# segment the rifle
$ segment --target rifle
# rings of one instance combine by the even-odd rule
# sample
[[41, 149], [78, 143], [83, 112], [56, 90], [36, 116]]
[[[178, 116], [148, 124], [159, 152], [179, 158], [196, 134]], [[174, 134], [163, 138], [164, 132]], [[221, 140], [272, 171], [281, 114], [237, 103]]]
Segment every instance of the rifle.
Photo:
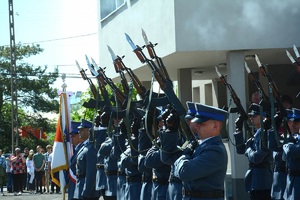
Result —
[[[267, 66], [262, 63], [261, 63], [257, 55], [255, 55], [255, 59], [258, 65], [261, 75], [267, 78], [269, 83], [269, 91], [271, 96], [271, 93], [276, 102], [280, 113], [284, 123], [284, 126], [286, 126], [290, 136], [291, 136], [291, 132], [287, 124], [287, 114], [286, 110], [283, 105], [281, 99], [281, 95], [277, 87], [270, 74], [267, 72], [266, 67]], [[286, 134], [287, 133], [284, 133], [285, 137], [285, 141], [287, 139]], [[272, 115], [271, 117], [273, 117]]]
[[92, 79], [88, 78], [86, 74], [84, 69], [80, 67], [79, 63], [76, 60], [76, 64], [83, 79], [83, 80], [87, 80], [89, 84], [89, 86], [93, 95], [96, 100], [100, 100], [100, 96], [95, 86], [91, 80]]
[[227, 87], [229, 91], [231, 97], [237, 108], [239, 114], [244, 120], [244, 126], [246, 130], [247, 134], [247, 139], [249, 139], [253, 137], [253, 135], [247, 122], [248, 120], [248, 116], [245, 110], [241, 104], [241, 102], [235, 91], [231, 85], [226, 80], [224, 75], [220, 73], [217, 66], [215, 66], [215, 69], [217, 74], [220, 79], [221, 83]]
[[[101, 94], [104, 100], [105, 105], [111, 106], [111, 102], [107, 91], [105, 87], [105, 83], [103, 79], [100, 78], [102, 77], [98, 77], [97, 80], [99, 88], [101, 92]], [[94, 66], [90, 64], [90, 62], [86, 54], [85, 56], [88, 68], [90, 69], [91, 73], [95, 76], [91, 70], [92, 68], [94, 71]]]
[[[126, 96], [114, 83], [111, 78], [108, 78], [105, 73], [105, 68], [103, 69], [96, 64], [94, 60], [93, 61], [93, 65], [92, 65], [88, 62], [88, 66], [92, 74], [104, 85], [109, 85], [110, 87], [113, 91], [116, 96], [116, 101], [118, 100], [122, 106], [126, 101]], [[88, 61], [88, 59], [86, 60]]]
[[263, 88], [259, 80], [256, 79], [253, 72], [251, 71], [246, 62], [244, 62], [245, 64], [244, 66], [247, 72], [250, 79], [256, 86], [259, 92], [260, 90], [261, 94], [261, 98], [260, 96], [261, 100], [262, 100], [266, 102], [269, 102], [269, 98], [266, 94], [266, 93]]
[[147, 62], [151, 70], [159, 84], [161, 88], [164, 92], [165, 94], [176, 110], [178, 114], [181, 124], [183, 130], [188, 140], [190, 140], [197, 141], [194, 135], [189, 128], [186, 122], [184, 116], [185, 118], [186, 111], [185, 109], [178, 98], [174, 92], [172, 83], [171, 82], [166, 80], [166, 79], [159, 69], [157, 67], [153, 61], [148, 59], [142, 51], [142, 48], [137, 45], [135, 45], [129, 36], [125, 33], [126, 38], [131, 47], [132, 47], [133, 51], [137, 56], [139, 60], [143, 63]]
[[294, 50], [296, 57], [296, 59], [294, 59], [292, 55], [286, 50], [286, 53], [290, 60], [294, 66], [296, 70], [296, 72], [297, 70], [299, 74], [300, 72], [300, 55], [295, 45], [294, 44], [293, 49]]
[[122, 56], [122, 58], [118, 56], [116, 56], [112, 49], [111, 50], [110, 46], [107, 46], [112, 58], [114, 66], [116, 70], [116, 71], [123, 72], [125, 69], [126, 71], [130, 77], [132, 82], [134, 86], [137, 90], [138, 94], [144, 99], [145, 98], [145, 94], [147, 90], [146, 89], [142, 84], [138, 78], [132, 71], [130, 68], [126, 67], [122, 60], [125, 56]]
[[142, 28], [142, 35], [144, 39], [145, 45], [147, 47], [148, 53], [151, 59], [155, 59], [156, 60], [158, 65], [161, 70], [161, 74], [163, 74], [165, 79], [171, 81], [168, 73], [165, 66], [164, 65], [162, 59], [159, 57], [157, 55], [154, 49], [154, 48], [158, 43], [153, 44], [150, 42], [149, 41], [146, 34], [144, 30]]

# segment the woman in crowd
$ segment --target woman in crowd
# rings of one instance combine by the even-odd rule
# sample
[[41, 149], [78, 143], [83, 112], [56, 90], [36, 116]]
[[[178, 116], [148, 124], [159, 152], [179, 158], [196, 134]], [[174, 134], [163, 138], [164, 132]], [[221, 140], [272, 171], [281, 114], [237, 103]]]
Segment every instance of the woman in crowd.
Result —
[[26, 161], [24, 157], [21, 153], [21, 152], [20, 148], [16, 148], [15, 151], [14, 155], [10, 157], [10, 159], [12, 167], [13, 185], [14, 194], [15, 196], [20, 195], [22, 195], [22, 191], [23, 175], [25, 172], [25, 165]]
[[27, 158], [26, 163], [27, 168], [28, 180], [28, 184], [29, 188], [28, 189], [30, 194], [33, 194], [35, 189], [34, 178], [34, 173], [33, 156], [35, 154], [31, 153], [30, 153]]

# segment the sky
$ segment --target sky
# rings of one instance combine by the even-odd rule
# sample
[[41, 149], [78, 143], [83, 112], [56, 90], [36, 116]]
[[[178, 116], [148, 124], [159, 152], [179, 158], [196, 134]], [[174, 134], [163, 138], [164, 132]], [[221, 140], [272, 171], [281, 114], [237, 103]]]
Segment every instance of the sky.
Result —
[[[15, 42], [26, 44], [39, 44], [44, 50], [41, 54], [33, 56], [25, 61], [36, 66], [48, 66], [48, 71], [52, 72], [55, 67], [58, 67], [60, 76], [52, 87], [62, 90], [61, 86], [63, 82], [61, 78], [61, 73], [66, 73], [67, 77], [65, 81], [67, 85], [67, 91], [85, 91], [88, 87], [88, 83], [81, 78], [72, 78], [73, 75], [79, 76], [79, 71], [75, 64], [76, 59], [82, 68], [87, 69], [85, 54], [97, 61], [99, 57], [97, 27], [98, 19], [97, 0], [34, 0], [13, 0], [15, 32]], [[0, 5], [0, 46], [6, 45], [10, 45], [9, 18], [9, 13], [8, 0], [1, 0]]]

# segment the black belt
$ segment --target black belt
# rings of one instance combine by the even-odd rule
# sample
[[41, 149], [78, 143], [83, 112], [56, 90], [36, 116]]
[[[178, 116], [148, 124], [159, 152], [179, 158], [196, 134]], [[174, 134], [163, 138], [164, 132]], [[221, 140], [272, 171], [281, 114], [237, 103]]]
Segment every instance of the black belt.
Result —
[[296, 170], [288, 169], [287, 171], [288, 175], [293, 176], [300, 176], [300, 170]]
[[215, 198], [224, 198], [224, 191], [222, 190], [205, 191], [189, 190], [187, 190], [183, 188], [182, 190], [182, 194], [184, 197], [199, 198], [214, 199]]
[[120, 171], [120, 169], [117, 173], [118, 176], [126, 176], [126, 173], [124, 171]]
[[177, 177], [176, 177], [173, 175], [171, 175], [169, 179], [169, 182], [182, 183], [182, 180]]
[[142, 178], [142, 182], [152, 182], [152, 176], [144, 176], [143, 174]]
[[126, 181], [129, 182], [142, 182], [142, 177], [140, 176], [126, 176]]
[[99, 169], [104, 169], [104, 165], [102, 164], [96, 164], [96, 168]]
[[272, 171], [277, 172], [286, 172], [286, 166], [284, 165], [279, 165], [281, 166], [277, 165], [274, 165], [274, 170]]
[[76, 174], [76, 177], [79, 178], [85, 178], [85, 173], [79, 173], [81, 174]]
[[111, 176], [116, 175], [118, 175], [118, 171], [116, 170], [107, 170], [105, 171], [106, 175], [110, 176], [109, 175]]
[[249, 163], [249, 168], [259, 168], [266, 169], [270, 168], [270, 164], [266, 163], [257, 164], [251, 163]]
[[156, 177], [152, 179], [152, 181], [158, 184], [165, 185], [167, 185], [169, 183], [167, 179], [162, 178], [158, 178]]

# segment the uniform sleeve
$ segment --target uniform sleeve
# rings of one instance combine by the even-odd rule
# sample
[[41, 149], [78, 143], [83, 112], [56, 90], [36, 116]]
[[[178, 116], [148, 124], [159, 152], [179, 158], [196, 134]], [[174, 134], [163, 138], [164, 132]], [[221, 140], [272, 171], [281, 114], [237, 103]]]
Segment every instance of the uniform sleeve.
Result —
[[300, 158], [300, 144], [299, 142], [295, 144], [293, 143], [288, 143], [283, 145], [283, 150], [285, 154], [288, 158], [295, 159]]
[[190, 181], [202, 178], [209, 175], [213, 174], [223, 169], [223, 164], [227, 162], [227, 158], [224, 154], [223, 150], [219, 147], [215, 145], [210, 145], [212, 146], [208, 146], [202, 151], [203, 152], [194, 158], [193, 157], [192, 159], [190, 155], [183, 155], [176, 160], [174, 164], [175, 169], [174, 171], [174, 175], [178, 177], [183, 181]]
[[86, 171], [85, 184], [85, 188], [82, 193], [83, 197], [91, 197], [91, 195], [95, 189], [96, 179], [96, 172], [97, 174], [96, 166], [97, 158], [96, 160], [97, 152], [95, 148], [90, 147], [87, 152], [85, 156], [86, 156]]

